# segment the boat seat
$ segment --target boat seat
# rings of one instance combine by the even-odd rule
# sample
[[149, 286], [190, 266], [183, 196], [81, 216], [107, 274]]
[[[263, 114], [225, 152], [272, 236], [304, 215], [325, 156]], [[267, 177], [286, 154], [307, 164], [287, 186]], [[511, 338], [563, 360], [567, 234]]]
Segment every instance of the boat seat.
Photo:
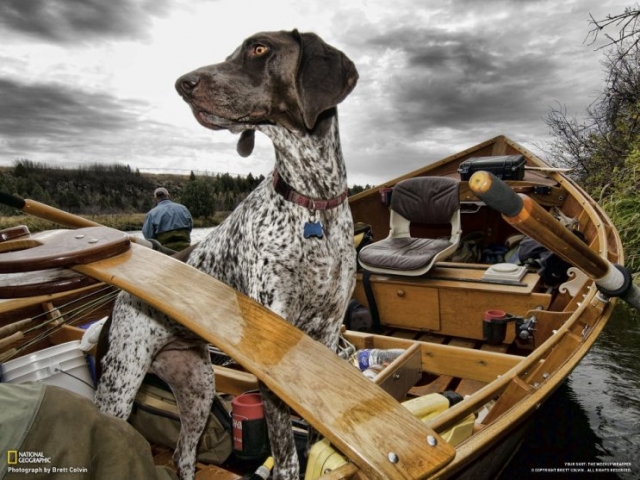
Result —
[[[374, 273], [413, 276], [424, 275], [435, 263], [451, 256], [457, 249], [461, 235], [459, 189], [459, 180], [446, 177], [416, 177], [399, 182], [393, 189], [390, 207], [390, 232], [387, 238], [363, 247], [359, 254], [359, 263], [364, 269]], [[412, 223], [427, 225], [436, 225], [451, 224], [451, 236], [438, 238], [419, 238], [410, 236], [410, 227]]]

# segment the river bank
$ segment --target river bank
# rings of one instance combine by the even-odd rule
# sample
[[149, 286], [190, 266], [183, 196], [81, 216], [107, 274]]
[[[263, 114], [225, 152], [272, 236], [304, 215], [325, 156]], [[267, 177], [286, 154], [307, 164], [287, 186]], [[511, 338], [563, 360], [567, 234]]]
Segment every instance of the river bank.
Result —
[[[146, 214], [142, 213], [137, 213], [133, 214], [116, 214], [94, 215], [78, 215], [86, 219], [108, 227], [123, 231], [130, 232], [141, 230]], [[7, 228], [11, 228], [20, 225], [26, 225], [29, 229], [31, 233], [47, 230], [61, 228], [59, 224], [30, 215], [17, 215], [13, 216], [0, 216], [0, 230]], [[218, 225], [230, 213], [225, 211], [217, 212], [210, 218], [196, 218], [193, 220], [195, 229], [210, 228]]]

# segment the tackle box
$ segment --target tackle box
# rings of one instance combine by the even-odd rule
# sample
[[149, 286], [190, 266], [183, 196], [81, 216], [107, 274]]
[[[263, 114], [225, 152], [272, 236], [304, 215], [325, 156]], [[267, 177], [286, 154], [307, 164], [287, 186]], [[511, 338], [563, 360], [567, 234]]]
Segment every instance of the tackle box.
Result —
[[479, 171], [487, 171], [492, 173], [497, 177], [503, 180], [523, 180], [525, 171], [525, 157], [522, 155], [506, 155], [506, 156], [472, 157], [461, 163], [458, 169], [462, 181], [468, 181], [474, 172]]

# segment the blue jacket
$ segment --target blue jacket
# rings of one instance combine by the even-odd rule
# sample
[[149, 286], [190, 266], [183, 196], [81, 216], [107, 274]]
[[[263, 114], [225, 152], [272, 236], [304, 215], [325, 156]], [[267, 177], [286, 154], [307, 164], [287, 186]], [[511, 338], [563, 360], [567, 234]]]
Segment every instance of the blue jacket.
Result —
[[172, 202], [169, 198], [159, 202], [153, 209], [149, 211], [145, 219], [142, 230], [143, 236], [147, 239], [152, 239], [165, 232], [176, 230], [187, 230], [191, 232], [193, 225], [191, 214], [186, 207], [178, 203]]

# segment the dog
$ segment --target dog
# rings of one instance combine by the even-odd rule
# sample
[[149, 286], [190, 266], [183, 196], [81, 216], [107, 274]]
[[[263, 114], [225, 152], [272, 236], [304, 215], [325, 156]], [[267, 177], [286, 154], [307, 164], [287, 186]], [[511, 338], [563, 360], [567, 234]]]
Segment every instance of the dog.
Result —
[[[354, 89], [359, 76], [351, 59], [313, 33], [301, 33], [296, 30], [259, 33], [245, 40], [224, 62], [200, 68], [177, 79], [177, 91], [189, 105], [197, 121], [206, 128], [240, 134], [237, 150], [242, 157], [252, 154], [256, 130], [270, 138], [275, 148], [275, 169], [217, 228], [189, 252], [187, 263], [204, 271], [262, 304], [332, 350], [337, 348], [340, 328], [354, 287], [356, 269], [352, 219], [347, 200], [346, 168], [341, 150], [336, 106]], [[214, 379], [206, 345], [192, 333], [131, 295], [123, 293], [115, 303], [105, 356], [100, 359], [101, 375], [96, 394], [96, 403], [103, 412], [125, 418], [130, 414], [135, 395], [148, 369], [170, 384], [178, 402], [182, 426], [174, 458], [181, 480], [194, 477], [196, 449], [214, 394]], [[300, 471], [287, 405], [260, 384], [274, 465], [272, 474], [274, 479], [298, 479]], [[225, 318], [212, 318], [212, 328]]]

